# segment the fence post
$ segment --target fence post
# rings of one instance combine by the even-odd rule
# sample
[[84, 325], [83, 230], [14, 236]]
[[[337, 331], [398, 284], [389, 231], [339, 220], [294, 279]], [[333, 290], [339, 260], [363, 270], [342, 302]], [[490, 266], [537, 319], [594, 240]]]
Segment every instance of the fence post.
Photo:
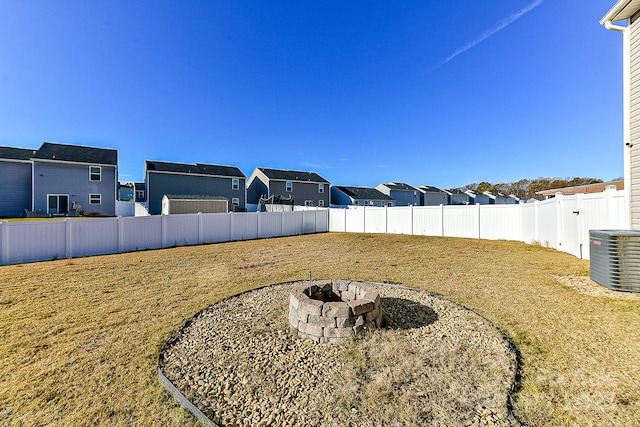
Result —
[[414, 220], [413, 222], [414, 216], [414, 207], [412, 204], [410, 207], [410, 234], [413, 235], [414, 235]]
[[539, 229], [539, 217], [540, 201], [536, 200], [534, 203], [534, 238], [536, 243], [543, 244], [540, 240]]
[[477, 204], [476, 212], [477, 228], [477, 239], [480, 239], [481, 237], [481, 212], [480, 214], [481, 205], [479, 204]]
[[228, 241], [232, 241], [233, 240], [234, 232], [233, 234], [234, 217], [231, 212], [228, 213], [229, 217], [229, 237]]
[[167, 223], [167, 215], [163, 214], [161, 216], [161, 246], [164, 248], [168, 247], [166, 242], [167, 240], [167, 229], [166, 231], [167, 226], [166, 221]]
[[5, 220], [0, 221], [0, 265], [4, 265], [8, 264], [9, 255], [8, 253], [9, 243], [8, 222]]
[[202, 213], [200, 212], [197, 213], [198, 223], [198, 243], [201, 244], [203, 243], [203, 222]]
[[553, 249], [564, 251], [564, 248], [562, 248], [563, 232], [562, 222], [563, 218], [563, 194], [557, 192], [555, 196], [556, 202], [556, 235], [557, 247]]
[[72, 256], [72, 240], [71, 221], [69, 218], [65, 218], [64, 222], [65, 224], [65, 258], [71, 258]]
[[445, 210], [444, 208], [444, 204], [441, 204], [440, 207], [440, 219], [441, 237], [444, 237], [445, 235], [445, 224], [444, 214]]
[[121, 253], [123, 252], [124, 244], [124, 232], [123, 228], [122, 217], [118, 215], [117, 220], [117, 240], [118, 252]]

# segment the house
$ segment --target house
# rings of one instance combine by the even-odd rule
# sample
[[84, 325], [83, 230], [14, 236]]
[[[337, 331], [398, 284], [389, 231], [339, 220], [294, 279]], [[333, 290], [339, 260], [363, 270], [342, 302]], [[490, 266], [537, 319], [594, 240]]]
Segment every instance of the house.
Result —
[[302, 206], [307, 206], [328, 207], [330, 202], [330, 182], [314, 172], [308, 172], [289, 170], [282, 170], [258, 167], [254, 170], [248, 180], [247, 189], [247, 201], [251, 204], [259, 204], [260, 200], [275, 197], [285, 200], [292, 200], [293, 205]]
[[474, 205], [486, 205], [490, 204], [490, 198], [486, 195], [481, 193], [477, 193], [471, 190], [466, 190], [464, 191], [469, 197], [469, 204]]
[[27, 210], [31, 210], [32, 187], [31, 183], [32, 167], [31, 158], [34, 154], [35, 150], [30, 149], [7, 147], [0, 147], [0, 190], [0, 217], [9, 217], [20, 216]]
[[519, 198], [513, 195], [505, 195], [501, 193], [494, 193], [487, 191], [481, 193], [489, 198], [489, 204], [519, 204]]
[[116, 211], [116, 204], [118, 187], [117, 172], [117, 163], [118, 159], [117, 150], [83, 146], [44, 142], [31, 158], [33, 170], [33, 178], [32, 211], [46, 213], [50, 215], [68, 215], [74, 210], [78, 211], [82, 209], [84, 213], [105, 216], [114, 216]]
[[135, 182], [134, 185], [134, 201], [137, 203], [142, 203], [146, 202], [146, 198], [145, 183], [143, 182]]
[[469, 194], [464, 191], [460, 189], [450, 189], [446, 191], [450, 194], [449, 195], [450, 205], [468, 205], [472, 204]]
[[624, 190], [624, 180], [617, 180], [608, 182], [560, 188], [539, 191], [535, 193], [542, 196], [546, 199], [552, 198], [556, 196], [556, 194], [569, 195], [579, 194], [598, 193], [602, 192], [608, 189], [620, 190]]
[[408, 184], [397, 182], [390, 182], [386, 184], [379, 184], [376, 189], [395, 200], [395, 206], [420, 206], [422, 193], [418, 189], [413, 187]]
[[424, 185], [417, 188], [422, 193], [422, 199], [421, 206], [432, 206], [447, 205], [451, 202], [449, 201], [450, 195], [447, 191], [432, 186]]
[[[601, 25], [610, 30], [622, 33], [623, 37], [623, 95], [624, 175], [624, 187], [627, 194], [627, 207], [629, 214], [629, 228], [633, 230], [640, 230], [640, 108], [640, 64], [640, 22], [637, 18], [640, 10], [640, 2], [636, 0], [618, 0], [600, 21]], [[613, 24], [615, 21], [618, 25]]]
[[134, 201], [134, 187], [132, 183], [119, 183], [118, 186], [118, 200], [122, 201], [126, 201], [129, 202]]
[[351, 205], [356, 206], [376, 206], [380, 207], [389, 206], [394, 206], [395, 204], [394, 199], [374, 188], [341, 186], [331, 186], [331, 205], [334, 206], [343, 207]]
[[145, 165], [145, 186], [144, 190], [148, 205], [148, 212], [152, 215], [162, 213], [162, 200], [165, 195], [189, 195], [222, 197], [228, 200], [235, 210], [244, 210], [246, 205], [246, 176], [236, 167], [197, 163], [188, 164], [146, 160]]

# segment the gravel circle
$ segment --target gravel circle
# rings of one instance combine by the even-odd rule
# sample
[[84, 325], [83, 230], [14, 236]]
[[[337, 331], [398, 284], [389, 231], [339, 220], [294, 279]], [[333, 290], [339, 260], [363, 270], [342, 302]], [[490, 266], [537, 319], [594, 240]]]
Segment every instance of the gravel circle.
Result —
[[318, 344], [298, 338], [287, 322], [289, 292], [296, 283], [284, 283], [257, 289], [228, 298], [206, 308], [189, 320], [167, 343], [160, 356], [160, 369], [171, 382], [212, 421], [221, 426], [282, 426], [475, 425], [520, 426], [509, 407], [510, 393], [515, 385], [517, 363], [515, 351], [503, 334], [491, 323], [477, 314], [451, 301], [416, 290], [377, 284], [387, 328], [352, 337], [341, 344]]

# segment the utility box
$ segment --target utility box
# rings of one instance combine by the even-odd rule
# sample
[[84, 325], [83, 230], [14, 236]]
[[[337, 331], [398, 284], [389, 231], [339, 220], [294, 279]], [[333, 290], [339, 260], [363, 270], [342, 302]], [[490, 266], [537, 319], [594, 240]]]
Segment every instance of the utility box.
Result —
[[223, 197], [206, 196], [196, 195], [165, 195], [162, 200], [162, 215], [177, 214], [212, 213], [225, 213], [229, 211], [228, 206], [228, 200]]
[[640, 292], [640, 231], [626, 230], [590, 230], [590, 276], [593, 281], [611, 289], [621, 291]]

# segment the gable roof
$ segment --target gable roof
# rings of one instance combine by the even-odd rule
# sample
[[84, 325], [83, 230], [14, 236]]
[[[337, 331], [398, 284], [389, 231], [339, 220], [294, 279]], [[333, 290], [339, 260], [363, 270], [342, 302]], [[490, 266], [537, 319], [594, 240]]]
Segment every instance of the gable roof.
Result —
[[117, 165], [117, 150], [83, 146], [44, 142], [40, 148], [35, 153], [32, 157], [33, 159], [50, 160], [68, 162], [89, 163], [107, 165]]
[[624, 190], [624, 180], [617, 180], [606, 182], [570, 187], [559, 188], [539, 191], [535, 193], [547, 197], [555, 196], [556, 193], [560, 193], [564, 195], [570, 195], [582, 193], [582, 194], [595, 193], [603, 192], [609, 186], [615, 186], [617, 190]]
[[359, 187], [339, 186], [334, 187], [338, 189], [350, 197], [355, 199], [378, 200], [385, 200], [392, 201], [393, 199], [387, 195], [374, 188]]
[[30, 149], [7, 147], [0, 146], [0, 159], [19, 160], [25, 161], [29, 161], [34, 154], [35, 154], [36, 150]]
[[183, 174], [203, 175], [229, 177], [246, 178], [239, 168], [231, 166], [225, 166], [197, 163], [189, 164], [155, 161], [146, 160], [145, 167], [147, 171], [163, 172]]
[[391, 189], [395, 190], [406, 191], [416, 191], [418, 190], [414, 187], [408, 184], [399, 182], [393, 182], [393, 181], [386, 184], [382, 184], [384, 185]]
[[266, 168], [257, 168], [265, 174], [269, 180], [275, 180], [298, 181], [321, 183], [328, 183], [330, 182], [320, 176], [314, 172], [308, 172], [289, 170], [282, 170]]
[[448, 193], [446, 191], [433, 186], [424, 185], [417, 188], [423, 192], [446, 193], [444, 194]]

